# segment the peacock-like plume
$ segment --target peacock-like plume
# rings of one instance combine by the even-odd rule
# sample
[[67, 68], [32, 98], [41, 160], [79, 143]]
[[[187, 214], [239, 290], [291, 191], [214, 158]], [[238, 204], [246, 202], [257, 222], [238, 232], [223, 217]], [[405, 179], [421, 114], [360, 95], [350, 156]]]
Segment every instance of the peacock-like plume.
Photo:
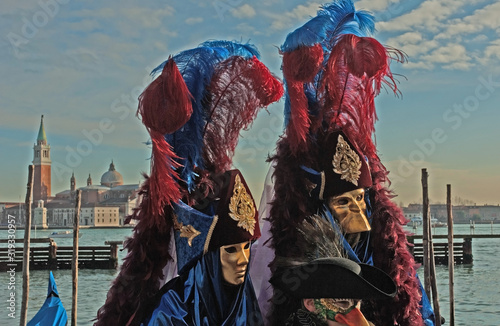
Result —
[[319, 83], [325, 66], [333, 47], [340, 36], [347, 33], [362, 36], [368, 35], [374, 32], [374, 20], [372, 15], [365, 11], [356, 11], [352, 0], [341, 0], [322, 6], [317, 15], [301, 27], [289, 34], [281, 48], [283, 55], [283, 70], [287, 92], [285, 106], [285, 113], [286, 133], [293, 151], [295, 153], [300, 149], [307, 152], [307, 138], [312, 123], [311, 118], [317, 114], [317, 106], [322, 97], [318, 93]]
[[[235, 42], [218, 40], [205, 42], [196, 48], [182, 52], [173, 57], [186, 84], [192, 95], [192, 102], [193, 112], [188, 122], [180, 129], [174, 133], [166, 135], [167, 142], [173, 146], [175, 154], [181, 158], [177, 161], [183, 166], [179, 169], [179, 175], [181, 179], [187, 183], [189, 191], [193, 189], [195, 176], [195, 168], [205, 169], [205, 164], [202, 151], [203, 147], [203, 131], [208, 121], [208, 114], [206, 104], [208, 94], [207, 87], [210, 83], [216, 66], [220, 63], [233, 56], [239, 56], [243, 58], [249, 59], [255, 56], [259, 58], [259, 51], [251, 44], [243, 44]], [[164, 62], [154, 69], [152, 74], [155, 74], [162, 69], [166, 62]]]
[[204, 158], [208, 169], [217, 173], [225, 171], [231, 167], [233, 154], [237, 144], [240, 131], [247, 128], [256, 117], [258, 110], [280, 99], [283, 94], [283, 89], [280, 81], [254, 56], [251, 60], [236, 56], [228, 59], [218, 65], [208, 89], [211, 98], [207, 120], [204, 130], [204, 144], [205, 154]]

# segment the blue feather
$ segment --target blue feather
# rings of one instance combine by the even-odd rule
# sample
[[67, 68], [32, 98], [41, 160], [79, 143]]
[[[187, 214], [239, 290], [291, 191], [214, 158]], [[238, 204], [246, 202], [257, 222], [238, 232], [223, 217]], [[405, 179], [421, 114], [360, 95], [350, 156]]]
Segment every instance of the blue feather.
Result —
[[[287, 35], [287, 37], [281, 48], [281, 52], [290, 52], [301, 46], [311, 46], [320, 43], [324, 51], [324, 63], [326, 64], [331, 50], [339, 36], [345, 34], [354, 34], [358, 36], [368, 36], [375, 32], [375, 24], [373, 15], [366, 11], [356, 11], [352, 0], [340, 0], [322, 6], [317, 15], [303, 25]], [[315, 85], [320, 79], [322, 72], [320, 70], [313, 84], [304, 84], [304, 90], [309, 103], [309, 114], [315, 115], [317, 112], [317, 98]], [[290, 103], [289, 99], [285, 103], [285, 126], [288, 122], [290, 113]], [[288, 92], [285, 97], [288, 98]]]
[[[173, 57], [173, 58], [192, 96], [192, 102], [193, 112], [188, 122], [181, 128], [174, 133], [169, 135], [165, 135], [165, 139], [172, 146], [174, 151], [180, 158], [179, 162], [182, 166], [179, 171], [180, 178], [186, 182], [189, 190], [193, 189], [196, 175], [194, 171], [195, 166], [204, 169], [205, 165], [203, 161], [203, 133], [207, 120], [207, 114], [204, 101], [206, 95], [206, 88], [209, 84], [215, 69], [218, 64], [232, 56], [241, 56], [248, 59], [254, 56], [258, 57], [259, 53], [253, 44], [242, 44], [235, 42], [214, 40], [202, 43], [199, 47], [181, 52]], [[167, 61], [165, 61], [153, 70], [151, 74], [154, 75], [161, 72]]]
[[214, 47], [227, 49], [229, 56], [241, 56], [247, 59], [254, 57], [260, 58], [260, 54], [257, 48], [252, 44], [248, 43], [244, 44], [230, 41], [220, 40], [213, 40], [211, 41], [207, 41], [201, 44], [200, 46], [215, 48]]
[[327, 30], [330, 25], [331, 21], [330, 17], [326, 15], [321, 15], [313, 18], [306, 23], [301, 27], [288, 34], [286, 39], [284, 43], [281, 47], [281, 52], [288, 52], [292, 51], [301, 46], [311, 46], [315, 44], [320, 43], [327, 38]]

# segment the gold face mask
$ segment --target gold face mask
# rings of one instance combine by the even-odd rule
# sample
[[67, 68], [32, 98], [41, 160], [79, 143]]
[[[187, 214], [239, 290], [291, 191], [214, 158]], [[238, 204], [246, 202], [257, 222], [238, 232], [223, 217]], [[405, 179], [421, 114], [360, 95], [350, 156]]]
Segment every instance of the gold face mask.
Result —
[[364, 200], [365, 190], [362, 188], [351, 191], [347, 192], [340, 195], [329, 198], [327, 202], [329, 208], [334, 216], [338, 221], [346, 234], [357, 233], [372, 230], [366, 216], [366, 204]]
[[235, 285], [243, 284], [245, 277], [249, 260], [250, 252], [250, 242], [244, 242], [237, 244], [224, 246], [220, 247], [220, 257], [222, 269], [223, 276], [225, 281], [230, 284]]

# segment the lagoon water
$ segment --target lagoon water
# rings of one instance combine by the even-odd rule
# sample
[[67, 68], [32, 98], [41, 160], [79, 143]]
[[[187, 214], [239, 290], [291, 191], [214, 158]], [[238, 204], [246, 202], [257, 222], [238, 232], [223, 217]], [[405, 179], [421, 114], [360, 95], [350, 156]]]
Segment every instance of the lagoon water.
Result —
[[[500, 325], [500, 259], [497, 254], [500, 247], [500, 238], [496, 239], [472, 239], [474, 264], [466, 266], [456, 265], [455, 270], [455, 325], [468, 325], [496, 326]], [[116, 270], [79, 270], [78, 307], [78, 325], [92, 325], [98, 308], [102, 306], [111, 282], [119, 271]], [[7, 309], [9, 296], [8, 283], [8, 273], [1, 273], [0, 279], [0, 325], [4, 326], [19, 325], [19, 313], [21, 306], [22, 284], [22, 272], [16, 272], [16, 319], [9, 318]], [[30, 290], [28, 312], [28, 320], [34, 316], [43, 303], [46, 296], [49, 271], [30, 271]], [[105, 240], [123, 240], [132, 234], [132, 228], [117, 228], [115, 229], [81, 229], [82, 236], [79, 240], [80, 246], [103, 245]], [[53, 271], [57, 284], [61, 300], [66, 309], [69, 317], [71, 314], [71, 303], [72, 291], [71, 270], [58, 270]], [[449, 310], [448, 268], [444, 266], [436, 266], [441, 314], [449, 320]], [[500, 234], [500, 225], [496, 224], [492, 227], [488, 225], [476, 225], [475, 234]], [[454, 234], [471, 234], [470, 225], [455, 225]], [[72, 245], [72, 238], [60, 238], [55, 240], [59, 246]], [[52, 232], [58, 230], [36, 230], [36, 237], [47, 237]], [[448, 228], [435, 228], [432, 233], [441, 234], [446, 234]], [[7, 239], [7, 230], [0, 230], [0, 238]], [[15, 233], [17, 238], [23, 238], [24, 234], [23, 230], [19, 230]], [[409, 231], [421, 234], [422, 228], [413, 229], [408, 227]], [[119, 254], [120, 260], [126, 255], [122, 250]], [[31, 236], [35, 238], [35, 233], [33, 229]], [[423, 275], [423, 269], [418, 272]], [[17, 244], [21, 247], [22, 243]]]

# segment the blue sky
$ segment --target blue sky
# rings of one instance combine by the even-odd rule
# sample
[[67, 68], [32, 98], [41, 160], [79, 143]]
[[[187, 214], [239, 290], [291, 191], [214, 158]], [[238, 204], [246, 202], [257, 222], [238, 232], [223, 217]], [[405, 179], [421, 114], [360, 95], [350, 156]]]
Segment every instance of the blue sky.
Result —
[[[321, 2], [290, 0], [140, 1], [3, 0], [0, 4], [0, 68], [2, 75], [0, 82], [0, 153], [0, 201], [24, 201], [28, 166], [33, 156], [32, 150], [42, 113], [52, 156], [52, 195], [69, 187], [69, 178], [74, 170], [78, 186], [84, 186], [88, 173], [97, 184], [112, 160], [126, 183], [139, 183], [142, 171], [149, 172], [149, 148], [143, 143], [149, 139], [145, 129], [135, 115], [138, 95], [151, 80], [149, 72], [170, 55], [195, 46], [208, 39], [220, 39], [250, 41], [260, 49], [262, 61], [277, 75], [281, 77], [279, 47], [289, 32], [307, 21], [319, 8]], [[373, 11], [377, 21], [375, 37], [382, 43], [402, 50], [408, 54], [408, 64], [393, 64], [393, 72], [403, 76], [398, 77], [402, 98], [383, 91], [376, 100], [379, 120], [376, 126], [376, 138], [381, 159], [391, 172], [393, 190], [399, 195], [395, 200], [405, 204], [421, 200], [420, 169], [428, 168], [431, 202], [445, 202], [446, 184], [451, 183], [453, 194], [480, 204], [500, 204], [497, 186], [500, 182], [499, 162], [500, 76], [500, 3], [492, 0], [440, 0], [418, 1], [386, 0], [362, 0], [355, 2], [356, 8]], [[243, 171], [255, 196], [259, 197], [268, 167], [265, 158], [275, 147], [275, 143], [282, 130], [282, 101], [260, 113], [251, 130], [243, 133], [234, 164]]]

